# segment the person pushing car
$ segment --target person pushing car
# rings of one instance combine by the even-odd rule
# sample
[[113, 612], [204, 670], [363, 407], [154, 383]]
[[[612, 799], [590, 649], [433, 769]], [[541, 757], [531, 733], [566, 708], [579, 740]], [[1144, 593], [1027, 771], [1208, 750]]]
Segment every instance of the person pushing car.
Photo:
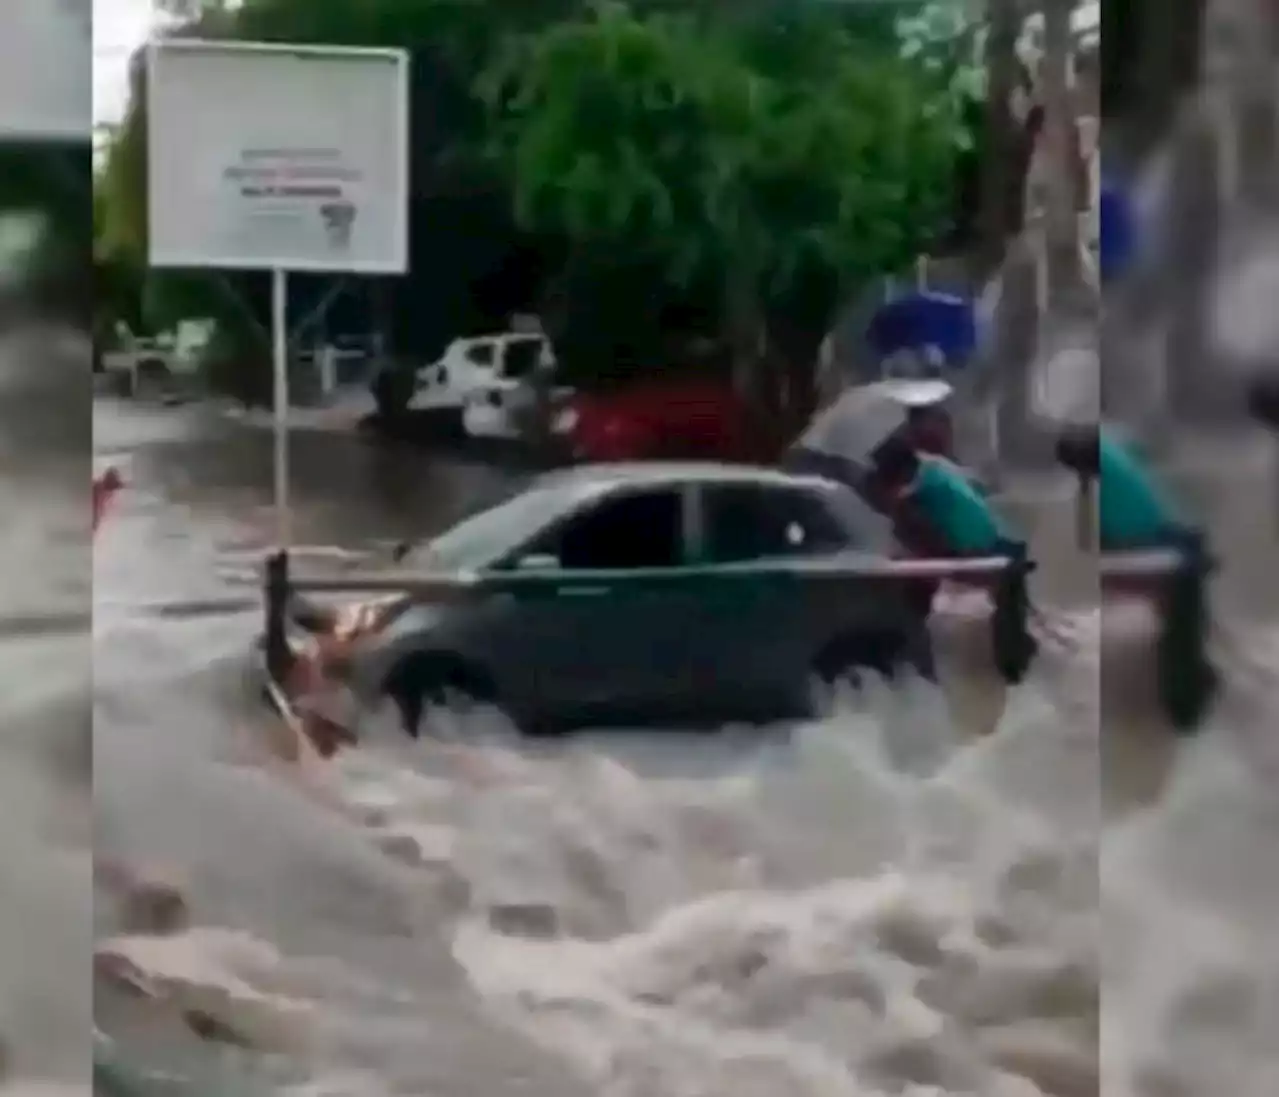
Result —
[[894, 434], [873, 453], [873, 475], [880, 491], [889, 503], [901, 539], [912, 552], [921, 555], [973, 557], [1007, 553], [1016, 541], [975, 483], [958, 465], [944, 457], [918, 451], [907, 438]]

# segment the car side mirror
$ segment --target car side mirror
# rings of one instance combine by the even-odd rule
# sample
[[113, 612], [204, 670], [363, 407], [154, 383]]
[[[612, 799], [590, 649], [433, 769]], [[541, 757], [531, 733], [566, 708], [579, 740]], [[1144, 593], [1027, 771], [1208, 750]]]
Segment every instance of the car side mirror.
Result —
[[524, 572], [553, 570], [560, 568], [560, 561], [555, 555], [548, 553], [533, 553], [520, 557], [516, 562], [516, 570]]

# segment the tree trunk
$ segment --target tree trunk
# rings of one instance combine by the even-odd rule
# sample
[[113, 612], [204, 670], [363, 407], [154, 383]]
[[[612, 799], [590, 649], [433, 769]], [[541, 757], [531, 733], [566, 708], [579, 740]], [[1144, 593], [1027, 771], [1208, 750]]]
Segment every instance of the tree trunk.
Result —
[[994, 335], [992, 354], [995, 377], [994, 392], [987, 398], [992, 401], [997, 430], [989, 459], [993, 464], [986, 474], [997, 483], [1001, 473], [1010, 466], [1024, 466], [1042, 463], [1046, 450], [1032, 420], [1031, 380], [1036, 362], [1040, 335], [1039, 257], [1027, 240], [1021, 240], [1010, 249], [1001, 272], [1001, 292], [993, 323]]
[[1019, 0], [987, 0], [987, 35], [985, 47], [986, 99], [984, 133], [986, 149], [981, 175], [978, 249], [975, 266], [976, 283], [984, 280], [1002, 264], [1009, 233], [1017, 229], [1010, 225], [1010, 194], [1019, 187], [1020, 126], [1013, 116], [1011, 106], [1020, 76], [1016, 45], [1022, 22]]
[[1047, 0], [1044, 6], [1044, 52], [1039, 80], [1045, 120], [1043, 134], [1047, 175], [1043, 192], [1045, 241], [1050, 309], [1074, 309], [1081, 304], [1083, 278], [1079, 213], [1079, 184], [1081, 173], [1075, 106], [1071, 89], [1072, 41], [1071, 22], [1074, 0]]

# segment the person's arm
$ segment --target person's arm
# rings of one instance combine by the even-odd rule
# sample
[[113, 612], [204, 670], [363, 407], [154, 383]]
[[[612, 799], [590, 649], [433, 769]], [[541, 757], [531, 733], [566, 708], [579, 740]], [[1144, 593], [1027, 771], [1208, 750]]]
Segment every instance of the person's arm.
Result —
[[905, 548], [917, 557], [944, 557], [950, 555], [950, 550], [942, 533], [921, 504], [919, 496], [919, 474], [910, 480], [894, 488], [892, 492], [893, 504], [891, 510], [896, 535]]

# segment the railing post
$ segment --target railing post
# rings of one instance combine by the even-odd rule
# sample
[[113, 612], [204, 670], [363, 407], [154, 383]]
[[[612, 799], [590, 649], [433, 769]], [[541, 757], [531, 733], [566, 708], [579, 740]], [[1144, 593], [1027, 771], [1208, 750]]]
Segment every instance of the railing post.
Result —
[[289, 597], [289, 556], [287, 550], [279, 550], [266, 558], [264, 572], [264, 656], [269, 676], [278, 683], [283, 682], [289, 672], [292, 660], [286, 633], [287, 609]]
[[1029, 629], [1030, 603], [1028, 589], [1028, 577], [1033, 567], [1025, 543], [1018, 542], [1009, 545], [1009, 560], [995, 587], [991, 628], [993, 658], [997, 671], [1008, 684], [1015, 685], [1023, 681], [1038, 650], [1038, 645]]
[[1157, 668], [1159, 696], [1166, 715], [1175, 729], [1181, 732], [1193, 731], [1207, 711], [1217, 691], [1217, 675], [1208, 657], [1209, 623], [1207, 589], [1211, 563], [1203, 535], [1198, 532], [1189, 532], [1181, 545], [1182, 561], [1166, 585], [1161, 607], [1160, 632], [1157, 649]]
[[1079, 424], [1068, 427], [1060, 433], [1055, 443], [1055, 455], [1058, 462], [1075, 474], [1077, 481], [1076, 518], [1077, 547], [1082, 551], [1096, 551], [1100, 478], [1100, 427], [1096, 424], [1089, 426]]

